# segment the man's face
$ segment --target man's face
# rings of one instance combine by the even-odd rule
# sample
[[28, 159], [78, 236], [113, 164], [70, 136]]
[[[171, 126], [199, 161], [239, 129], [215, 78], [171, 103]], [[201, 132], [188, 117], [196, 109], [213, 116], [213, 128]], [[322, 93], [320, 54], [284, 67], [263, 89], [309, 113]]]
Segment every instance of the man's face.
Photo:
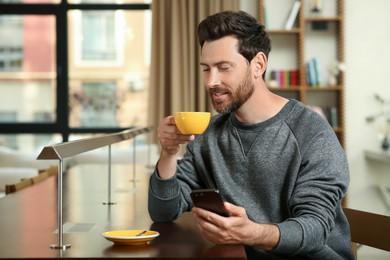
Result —
[[210, 96], [215, 110], [221, 113], [227, 113], [235, 111], [251, 97], [254, 91], [254, 87], [252, 82], [251, 69], [246, 59], [238, 52], [237, 48], [238, 40], [232, 36], [227, 36], [217, 40], [209, 42], [205, 42], [201, 51], [201, 63], [205, 85]]

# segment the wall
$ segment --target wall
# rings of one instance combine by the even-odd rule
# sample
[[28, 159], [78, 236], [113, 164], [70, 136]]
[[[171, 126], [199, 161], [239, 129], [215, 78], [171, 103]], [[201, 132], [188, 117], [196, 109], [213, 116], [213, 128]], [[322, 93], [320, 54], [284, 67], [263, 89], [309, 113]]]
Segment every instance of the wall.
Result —
[[240, 9], [245, 11], [257, 18], [258, 16], [258, 9], [257, 0], [240, 0]]
[[[378, 107], [373, 98], [375, 92], [390, 100], [390, 85], [388, 81], [390, 70], [390, 17], [388, 13], [390, 6], [390, 0], [374, 0], [370, 1], [360, 0], [346, 0], [346, 39], [346, 93], [345, 97], [346, 121], [346, 147], [351, 171], [350, 206], [370, 209], [370, 205], [366, 204], [360, 204], [357, 200], [361, 194], [367, 193], [374, 186], [379, 183], [385, 183], [390, 187], [390, 164], [379, 163], [366, 160], [364, 154], [364, 149], [379, 149], [380, 143], [377, 126], [366, 123], [365, 118], [372, 113], [378, 112]], [[371, 208], [374, 212], [381, 209]]]
[[[390, 84], [388, 80], [390, 72], [390, 17], [387, 12], [390, 8], [390, 1], [386, 0], [345, 0], [345, 51], [346, 71], [345, 94], [346, 153], [349, 161], [351, 177], [351, 183], [348, 196], [348, 206], [383, 213], [386, 209], [382, 199], [376, 188], [377, 184], [384, 183], [390, 186], [390, 165], [366, 160], [364, 154], [365, 149], [379, 150], [380, 144], [380, 137], [377, 124], [367, 124], [365, 118], [371, 114], [378, 112], [378, 104], [374, 101], [373, 94], [377, 93], [390, 100]], [[246, 11], [257, 17], [258, 15], [257, 0], [241, 1], [241, 9]]]

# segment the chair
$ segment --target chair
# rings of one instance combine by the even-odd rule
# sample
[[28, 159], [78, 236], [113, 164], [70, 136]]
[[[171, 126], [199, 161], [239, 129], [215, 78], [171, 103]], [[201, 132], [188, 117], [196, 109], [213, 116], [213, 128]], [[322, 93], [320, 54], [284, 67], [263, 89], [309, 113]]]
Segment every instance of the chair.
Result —
[[351, 240], [354, 244], [355, 257], [357, 258], [357, 244], [366, 245], [374, 248], [381, 249], [386, 251], [390, 251], [390, 244], [389, 240], [390, 230], [390, 217], [369, 212], [362, 211], [348, 208], [343, 208], [344, 212], [346, 215], [350, 225], [351, 236]]
[[16, 192], [25, 188], [32, 185], [33, 184], [32, 179], [33, 178], [27, 178], [29, 179], [24, 179], [19, 182], [15, 184], [5, 185], [5, 191], [6, 195]]

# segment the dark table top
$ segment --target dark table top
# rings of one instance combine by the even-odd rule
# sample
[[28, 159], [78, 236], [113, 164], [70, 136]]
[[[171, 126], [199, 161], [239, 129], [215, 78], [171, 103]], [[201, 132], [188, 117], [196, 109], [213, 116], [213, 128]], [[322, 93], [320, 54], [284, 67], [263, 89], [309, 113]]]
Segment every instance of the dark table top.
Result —
[[[63, 179], [63, 243], [72, 245], [67, 250], [51, 249], [50, 244], [58, 244], [57, 197], [57, 177], [53, 176], [42, 182], [0, 199], [0, 258], [119, 258], [123, 257], [134, 258], [225, 258], [245, 258], [245, 253], [242, 246], [217, 246], [204, 239], [197, 229], [193, 219], [192, 213], [186, 213], [175, 222], [167, 223], [153, 223], [148, 215], [147, 206], [147, 193], [150, 171], [144, 166], [137, 166], [135, 173], [131, 165], [112, 165], [112, 188], [111, 199], [114, 205], [104, 205], [108, 200], [108, 166], [104, 165], [77, 165], [64, 172]], [[101, 232], [121, 229], [145, 229], [157, 231], [161, 234], [148, 244], [139, 246], [118, 246], [102, 237]]]

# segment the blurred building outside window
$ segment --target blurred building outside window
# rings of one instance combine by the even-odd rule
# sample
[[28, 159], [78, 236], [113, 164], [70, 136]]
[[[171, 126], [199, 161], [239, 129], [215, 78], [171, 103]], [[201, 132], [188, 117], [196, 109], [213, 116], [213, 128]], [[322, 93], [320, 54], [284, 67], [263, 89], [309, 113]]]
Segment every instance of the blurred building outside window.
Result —
[[[68, 120], [70, 128], [125, 128], [135, 126], [145, 126], [147, 122], [151, 33], [151, 10], [74, 10], [67, 11], [68, 19], [68, 97], [60, 97], [68, 100], [69, 108]], [[56, 33], [56, 16], [50, 15], [22, 14], [24, 15], [0, 14], [0, 124], [12, 124], [29, 123], [36, 124], [57, 122], [57, 80]], [[0, 144], [17, 149], [37, 150], [44, 145], [61, 142], [61, 132], [51, 134], [0, 134]], [[53, 3], [60, 1], [30, 0], [23, 3]], [[21, 1], [0, 0], [0, 3], [22, 3]], [[98, 0], [90, 3], [99, 3]]]

